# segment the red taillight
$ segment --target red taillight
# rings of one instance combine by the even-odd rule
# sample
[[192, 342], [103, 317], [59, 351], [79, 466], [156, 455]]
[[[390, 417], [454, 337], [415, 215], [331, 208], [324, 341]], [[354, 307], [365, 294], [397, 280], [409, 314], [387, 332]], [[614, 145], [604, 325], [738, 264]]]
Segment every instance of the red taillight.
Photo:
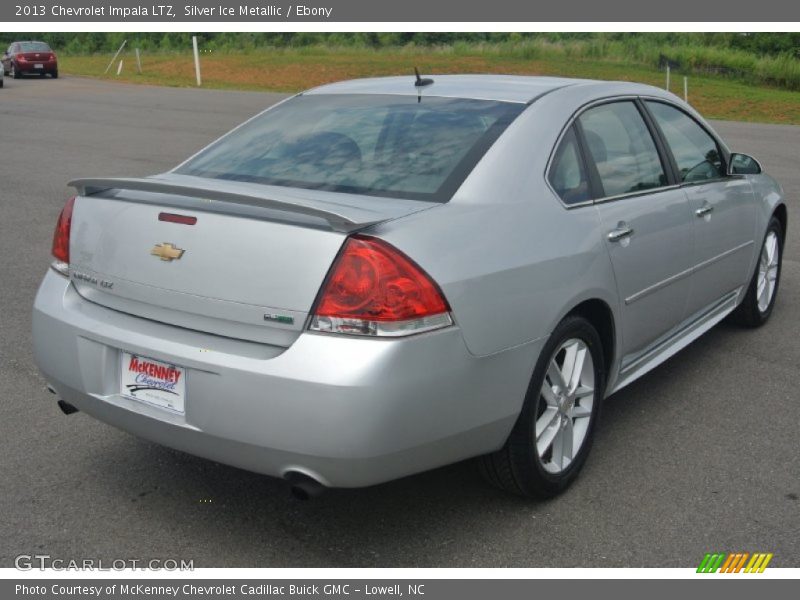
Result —
[[311, 328], [315, 330], [366, 335], [407, 335], [452, 324], [447, 302], [435, 282], [414, 262], [390, 244], [376, 238], [357, 235], [348, 239], [333, 266], [320, 293], [312, 319]]
[[66, 202], [59, 216], [55, 229], [52, 247], [52, 253], [58, 262], [68, 265], [70, 260], [69, 250], [71, 221], [75, 197], [71, 197]]

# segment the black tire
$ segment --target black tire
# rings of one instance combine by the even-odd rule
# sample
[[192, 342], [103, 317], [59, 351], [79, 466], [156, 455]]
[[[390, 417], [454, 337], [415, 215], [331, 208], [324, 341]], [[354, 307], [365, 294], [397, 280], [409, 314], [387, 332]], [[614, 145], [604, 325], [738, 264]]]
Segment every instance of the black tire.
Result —
[[53, 79], [57, 79], [59, 76], [59, 74], [57, 70], [51, 73], [51, 76]]
[[22, 74], [16, 67], [12, 62], [11, 69], [11, 76], [15, 79], [20, 79], [22, 78]]
[[[733, 321], [743, 326], [753, 328], [762, 326], [769, 318], [772, 312], [779, 289], [782, 265], [784, 234], [781, 222], [773, 215], [758, 251], [759, 258], [744, 298], [732, 315]], [[759, 272], [761, 251], [771, 231], [777, 235], [778, 260], [775, 285], [771, 300], [764, 311], [759, 308], [758, 297]]]
[[[507, 492], [530, 498], [544, 499], [552, 497], [564, 491], [576, 478], [590, 451], [600, 411], [605, 385], [605, 370], [601, 339], [596, 330], [589, 321], [579, 316], [571, 316], [564, 319], [553, 332], [542, 350], [531, 379], [521, 413], [504, 447], [497, 452], [478, 458], [479, 470], [489, 483]], [[584, 441], [568, 466], [558, 474], [548, 473], [536, 448], [536, 419], [542, 408], [544, 400], [541, 391], [550, 363], [563, 343], [576, 337], [586, 345], [592, 357], [594, 368], [594, 392], [591, 413]]]
[[44, 72], [40, 72], [42, 73], [39, 73], [40, 78], [44, 78], [46, 75], [46, 73]]
[[4, 83], [3, 79], [0, 79], [0, 87], [1, 89], [4, 85]]

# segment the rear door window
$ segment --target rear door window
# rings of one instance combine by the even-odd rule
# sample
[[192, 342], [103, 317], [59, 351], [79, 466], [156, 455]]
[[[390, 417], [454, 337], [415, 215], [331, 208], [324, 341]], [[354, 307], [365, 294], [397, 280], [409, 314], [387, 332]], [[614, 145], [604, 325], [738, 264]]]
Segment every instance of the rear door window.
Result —
[[586, 201], [591, 199], [587, 175], [574, 127], [571, 127], [563, 137], [555, 154], [549, 174], [549, 181], [554, 190], [565, 204], [574, 204]]
[[681, 110], [660, 102], [648, 101], [647, 106], [661, 130], [676, 162], [682, 181], [689, 183], [717, 179], [724, 176], [725, 170], [721, 152], [714, 138], [693, 119]]
[[639, 110], [632, 101], [621, 101], [601, 105], [588, 110], [579, 117], [589, 155], [596, 167], [603, 190], [603, 196], [608, 197], [645, 191], [667, 185], [667, 176], [655, 143]]

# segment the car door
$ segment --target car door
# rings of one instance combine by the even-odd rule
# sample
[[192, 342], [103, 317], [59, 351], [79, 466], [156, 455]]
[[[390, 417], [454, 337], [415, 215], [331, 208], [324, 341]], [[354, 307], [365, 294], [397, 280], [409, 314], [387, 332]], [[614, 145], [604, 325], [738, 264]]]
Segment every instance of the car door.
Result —
[[679, 108], [667, 103], [648, 100], [645, 104], [662, 135], [690, 206], [694, 224], [694, 255], [690, 297], [687, 305], [689, 315], [702, 312], [747, 282], [754, 249], [755, 219], [754, 195], [749, 181], [743, 176], [727, 176], [723, 151], [716, 139], [697, 121]]
[[604, 103], [590, 108], [581, 114], [577, 121], [595, 191], [595, 205], [602, 223], [606, 246], [613, 266], [619, 296], [624, 340], [622, 340], [623, 366], [648, 350], [683, 320], [690, 287], [684, 273], [692, 266], [693, 222], [685, 194], [674, 182], [663, 152], [636, 101], [629, 99]]

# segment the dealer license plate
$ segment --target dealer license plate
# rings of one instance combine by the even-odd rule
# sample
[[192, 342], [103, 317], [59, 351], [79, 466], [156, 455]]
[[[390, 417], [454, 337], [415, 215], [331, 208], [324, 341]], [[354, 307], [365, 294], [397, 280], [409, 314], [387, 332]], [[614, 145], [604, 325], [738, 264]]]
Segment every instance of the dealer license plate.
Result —
[[121, 357], [121, 376], [120, 393], [124, 396], [182, 414], [185, 412], [185, 380], [186, 372], [185, 368], [173, 365], [149, 358], [122, 352]]

